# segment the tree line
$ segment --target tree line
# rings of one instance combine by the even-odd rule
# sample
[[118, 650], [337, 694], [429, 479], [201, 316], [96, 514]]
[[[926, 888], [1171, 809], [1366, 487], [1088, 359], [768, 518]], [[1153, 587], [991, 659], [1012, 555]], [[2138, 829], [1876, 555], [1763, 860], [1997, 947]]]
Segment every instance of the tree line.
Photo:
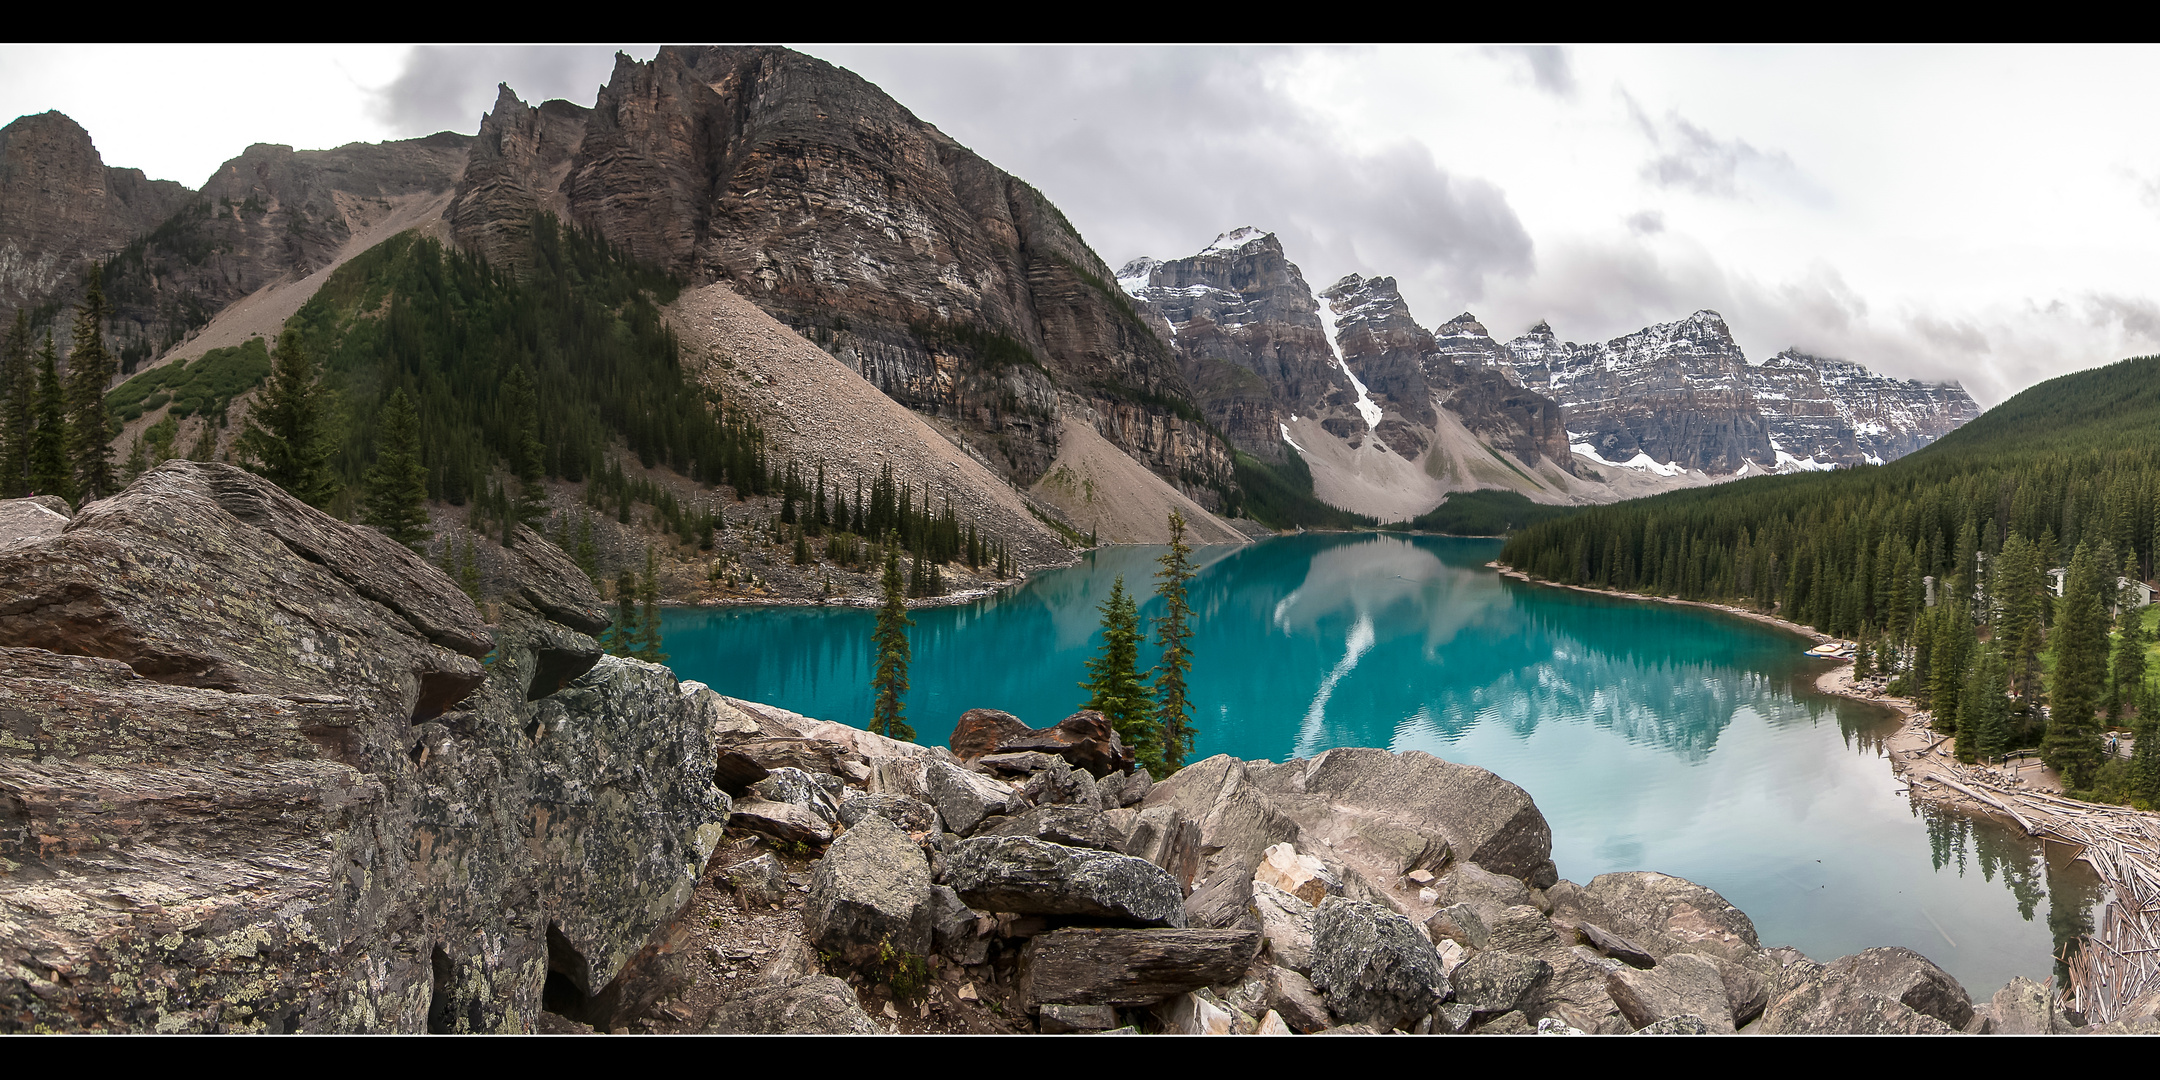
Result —
[[[1736, 603], [1862, 643], [1862, 667], [1895, 676], [1894, 687], [1931, 705], [1939, 727], [1956, 732], [1971, 710], [1960, 753], [1993, 754], [2038, 744], [2075, 789], [2160, 801], [2160, 763], [2103, 768], [2101, 720], [2148, 715], [2142, 644], [2127, 654], [2121, 642], [2142, 637], [2142, 623], [2125, 621], [2126, 636], [2111, 647], [2107, 630], [2119, 609], [2116, 581], [2152, 576], [2160, 532], [2160, 359], [2146, 356], [2034, 386], [1931, 446], [1887, 466], [1742, 481], [1583, 510], [1523, 528], [1503, 548], [1502, 561], [1550, 581], [1685, 599]], [[2048, 574], [2063, 569], [2063, 594], [2056, 598]]]

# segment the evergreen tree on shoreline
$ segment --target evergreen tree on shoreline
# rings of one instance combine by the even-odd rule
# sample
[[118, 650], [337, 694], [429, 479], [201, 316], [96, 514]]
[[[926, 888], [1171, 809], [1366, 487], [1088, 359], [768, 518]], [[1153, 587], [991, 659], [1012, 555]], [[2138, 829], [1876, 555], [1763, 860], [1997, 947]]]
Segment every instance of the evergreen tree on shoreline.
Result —
[[1188, 523], [1174, 510], [1168, 516], [1170, 535], [1169, 551], [1159, 558], [1157, 595], [1164, 601], [1164, 614], [1156, 620], [1156, 644], [1162, 648], [1161, 660], [1153, 672], [1157, 742], [1156, 760], [1145, 763], [1156, 775], [1167, 775], [1181, 767], [1193, 748], [1192, 711], [1187, 686], [1191, 665], [1191, 615], [1186, 587], [1195, 575], [1190, 546], [1184, 540]]
[[1137, 649], [1145, 634], [1140, 627], [1135, 603], [1125, 590], [1123, 575], [1116, 577], [1111, 593], [1098, 608], [1102, 615], [1103, 644], [1097, 656], [1085, 662], [1089, 677], [1078, 685], [1090, 694], [1080, 708], [1098, 711], [1110, 720], [1123, 743], [1139, 761], [1160, 761], [1163, 747], [1157, 737], [1148, 690], [1137, 669]]
[[2065, 591], [2053, 638], [2056, 662], [2051, 683], [2051, 708], [2043, 752], [2048, 764], [2062, 771], [2071, 789], [2089, 788], [2102, 759], [2096, 714], [2103, 703], [2107, 674], [2107, 612], [2102, 592], [2103, 578], [2112, 567], [2112, 554], [2087, 542], [2079, 545], [2069, 568]]
[[906, 630], [914, 624], [907, 613], [903, 580], [898, 559], [897, 538], [888, 535], [885, 542], [885, 555], [881, 583], [884, 599], [878, 615], [872, 642], [874, 705], [870, 729], [874, 733], [906, 741], [913, 741], [916, 733], [904, 718], [904, 696], [909, 688], [908, 670], [912, 653]]

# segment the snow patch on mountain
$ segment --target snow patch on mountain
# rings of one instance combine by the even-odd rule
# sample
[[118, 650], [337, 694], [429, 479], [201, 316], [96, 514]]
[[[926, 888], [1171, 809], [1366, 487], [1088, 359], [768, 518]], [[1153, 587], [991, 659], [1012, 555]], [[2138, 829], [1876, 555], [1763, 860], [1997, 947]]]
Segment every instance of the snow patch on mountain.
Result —
[[1589, 459], [1599, 465], [1610, 467], [1636, 469], [1660, 476], [1669, 477], [1685, 474], [1690, 470], [1676, 462], [1660, 463], [1646, 453], [1639, 452], [1631, 459], [1624, 461], [1610, 461], [1599, 455], [1592, 445], [1585, 443], [1578, 443], [1570, 446], [1571, 452]]
[[1336, 341], [1339, 326], [1344, 317], [1338, 317], [1330, 304], [1315, 291], [1312, 295], [1322, 325], [1323, 335], [1336, 362], [1355, 390], [1357, 409], [1369, 429], [1376, 429], [1382, 418], [1382, 408], [1371, 399], [1367, 387], [1350, 368]]

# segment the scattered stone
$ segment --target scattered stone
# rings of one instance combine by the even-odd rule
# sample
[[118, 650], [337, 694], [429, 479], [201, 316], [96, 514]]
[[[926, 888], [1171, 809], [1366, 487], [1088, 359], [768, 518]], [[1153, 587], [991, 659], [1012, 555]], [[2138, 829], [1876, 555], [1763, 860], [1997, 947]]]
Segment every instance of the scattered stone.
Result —
[[1135, 766], [1126, 775], [1122, 785], [1118, 791], [1119, 803], [1121, 807], [1133, 807], [1143, 802], [1152, 788], [1153, 780], [1146, 767]]
[[1054, 804], [1036, 806], [977, 829], [977, 836], [1028, 836], [1054, 843], [1123, 853], [1122, 838], [1105, 824], [1102, 813], [1090, 807]]
[[1313, 1033], [1330, 1026], [1333, 1022], [1322, 995], [1304, 976], [1289, 968], [1271, 967], [1266, 976], [1266, 1005], [1269, 1010], [1278, 1013], [1291, 1028], [1300, 1033]]
[[1019, 792], [1026, 801], [1035, 805], [1065, 804], [1084, 808], [1090, 812], [1098, 811], [1101, 800], [1095, 779], [1084, 770], [1076, 770], [1061, 757], [1052, 757], [1048, 767], [1031, 775]]
[[937, 953], [962, 966], [980, 965], [988, 961], [989, 938], [979, 931], [984, 921], [984, 914], [969, 908], [949, 886], [935, 885], [930, 890], [928, 899], [932, 929], [932, 946]]
[[1067, 846], [1019, 836], [992, 836], [964, 840], [947, 852], [946, 881], [972, 906], [988, 910], [1032, 914], [1080, 915], [1125, 920], [1144, 925], [1177, 927], [1185, 924], [1182, 891], [1166, 871], [1144, 860], [1114, 853]]
[[1231, 1013], [1219, 1004], [1197, 993], [1188, 992], [1177, 995], [1156, 1008], [1156, 1013], [1161, 1020], [1164, 1034], [1191, 1035], [1232, 1035], [1233, 1018]]
[[1026, 752], [991, 754], [975, 759], [970, 763], [978, 769], [999, 777], [1010, 778], [1030, 776], [1049, 768], [1052, 762], [1062, 760], [1054, 756], [1033, 751]]
[[929, 953], [932, 943], [932, 916], [929, 866], [916, 843], [884, 818], [871, 815], [834, 842], [813, 871], [805, 917], [807, 938], [817, 949], [842, 965], [857, 969], [874, 968], [894, 953], [918, 956]]
[[1176, 806], [1143, 808], [1139, 813], [1123, 850], [1127, 854], [1144, 859], [1168, 871], [1183, 889], [1190, 889], [1198, 877], [1203, 857], [1201, 828], [1197, 822]]
[[751, 859], [736, 863], [722, 871], [722, 876], [745, 911], [763, 911], [769, 905], [781, 902], [787, 889], [787, 879], [785, 871], [773, 854], [768, 852]]
[[1269, 1010], [1262, 1018], [1254, 1034], [1261, 1035], [1289, 1035], [1294, 1033], [1284, 1019], [1275, 1010]]
[[1490, 940], [1491, 934], [1477, 908], [1469, 903], [1456, 903], [1440, 909], [1426, 921], [1428, 937], [1435, 942], [1450, 941], [1470, 949], [1484, 948]]
[[861, 1007], [852, 988], [841, 979], [816, 974], [790, 982], [760, 986], [745, 995], [720, 1005], [704, 1029], [707, 1034], [880, 1034], [880, 1030]]
[[1252, 908], [1266, 942], [1269, 955], [1279, 964], [1300, 973], [1309, 972], [1312, 964], [1314, 906], [1300, 898], [1262, 881], [1254, 880], [1252, 888]]
[[1468, 903], [1484, 908], [1496, 909], [1529, 904], [1531, 889], [1518, 878], [1490, 872], [1472, 862], [1458, 862], [1446, 874], [1435, 880], [1434, 889], [1438, 896], [1435, 903], [1443, 906], [1458, 903]]
[[1183, 902], [1188, 925], [1226, 929], [1235, 928], [1257, 929], [1258, 925], [1252, 910], [1252, 889], [1255, 882], [1243, 869], [1234, 865], [1226, 865], [1198, 884]]
[[1109, 835], [1117, 838], [1116, 850], [1128, 853], [1131, 838], [1139, 819], [1139, 811], [1129, 808], [1115, 808], [1104, 811], [1100, 819], [1102, 826]]
[[1462, 1034], [1468, 1032], [1477, 1015], [1474, 1009], [1464, 1004], [1451, 1002], [1440, 1006], [1431, 1016], [1433, 1034]]
[[1539, 1035], [1566, 1036], [1578, 1036], [1586, 1034], [1583, 1030], [1569, 1025], [1565, 1021], [1555, 1018], [1548, 1017], [1539, 1019], [1535, 1033]]
[[1913, 950], [1895, 946], [1874, 948], [1835, 960], [1827, 967], [1864, 992], [1890, 998], [1956, 1029], [1963, 1029], [1972, 1019], [1973, 1004], [1968, 993], [1950, 974]]
[[1702, 1017], [1693, 1015], [1679, 1015], [1659, 1019], [1638, 1029], [1634, 1034], [1643, 1035], [1706, 1035], [1715, 1033], [1713, 1025]]
[[1481, 1013], [1496, 1014], [1524, 1007], [1538, 1000], [1551, 980], [1554, 968], [1546, 961], [1489, 948], [1473, 955], [1447, 976], [1454, 993], [1454, 1001], [1469, 1005]]
[[1331, 1011], [1343, 1018], [1391, 1027], [1411, 1026], [1449, 996], [1450, 987], [1433, 944], [1409, 919], [1380, 905], [1331, 896], [1316, 909], [1312, 982], [1327, 994]]
[[863, 754], [839, 743], [822, 739], [798, 737], [753, 737], [731, 742], [728, 748], [770, 771], [785, 768], [794, 768], [807, 773], [854, 777], [868, 777], [870, 766]]
[[1367, 1023], [1348, 1023], [1324, 1029], [1312, 1034], [1325, 1036], [1342, 1035], [1376, 1035], [1384, 1033], [1384, 1029]]
[[838, 821], [851, 829], [868, 816], [874, 815], [882, 817], [915, 839], [935, 838], [941, 829], [936, 808], [918, 799], [900, 795], [878, 794], [857, 797], [838, 804]]
[[1089, 1033], [1109, 1031], [1119, 1026], [1115, 1008], [1104, 1005], [1041, 1004], [1038, 1015], [1038, 1030], [1045, 1034]]
[[748, 795], [753, 785], [765, 779], [770, 775], [767, 769], [752, 758], [735, 750], [724, 750], [719, 755], [715, 766], [714, 783], [734, 798], [741, 798]]
[[1730, 1034], [1735, 1028], [1722, 973], [1713, 959], [1689, 954], [1673, 954], [1648, 971], [1625, 966], [1607, 977], [1606, 991], [1630, 1024], [1639, 1029], [1666, 1017], [1684, 1014], [1698, 1016], [1716, 1031]]
[[1032, 937], [1020, 952], [1019, 994], [1032, 1005], [1046, 1003], [1134, 1006], [1159, 1001], [1174, 994], [1236, 979], [1247, 967], [1258, 948], [1258, 934], [1248, 931], [1166, 928], [1152, 929], [1071, 928]]
[[1280, 843], [1267, 848], [1251, 879], [1255, 882], [1271, 885], [1316, 906], [1327, 897], [1341, 892], [1341, 882], [1332, 875], [1317, 857], [1299, 854], [1290, 843]]
[[830, 825], [812, 810], [798, 804], [751, 798], [735, 802], [729, 823], [733, 826], [762, 834], [780, 842], [820, 846], [832, 841], [834, 834]]
[[1510, 1011], [1486, 1020], [1475, 1029], [1474, 1033], [1481, 1035], [1510, 1035], [1533, 1034], [1536, 1030], [1527, 1016], [1518, 1011]]
[[1727, 999], [1736, 1028], [1744, 1027], [1758, 1018], [1768, 1005], [1771, 978], [1781, 970], [1768, 958], [1759, 955], [1746, 961], [1715, 959], [1723, 979]]
[[1033, 729], [1005, 737], [997, 747], [1000, 752], [1035, 751], [1058, 755], [1072, 766], [1099, 777], [1114, 771], [1123, 772], [1133, 768], [1134, 760], [1129, 750], [1124, 747], [1110, 721], [1099, 712], [1082, 709], [1047, 729]]
[[797, 805], [809, 810], [829, 825], [840, 822], [839, 805], [828, 791], [807, 772], [793, 767], [781, 767], [769, 770], [767, 778], [753, 785], [752, 791], [755, 797], [771, 801]]
[[932, 759], [924, 763], [927, 793], [947, 827], [964, 836], [972, 834], [986, 817], [1010, 813], [1021, 808], [1018, 798], [1011, 789], [989, 778], [947, 762]]

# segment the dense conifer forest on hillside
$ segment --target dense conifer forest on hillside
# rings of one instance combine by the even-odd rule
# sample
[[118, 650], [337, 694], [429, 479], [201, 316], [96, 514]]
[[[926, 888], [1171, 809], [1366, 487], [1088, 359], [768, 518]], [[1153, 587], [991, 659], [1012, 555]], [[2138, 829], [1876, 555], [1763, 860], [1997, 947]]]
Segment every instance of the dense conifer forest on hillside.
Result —
[[[2105, 718], [2127, 721], [2146, 700], [2142, 619], [2123, 620], [2127, 634], [2109, 639], [2123, 583], [2151, 577], [2160, 510], [2160, 357], [2141, 357], [2035, 385], [1920, 452], [1886, 466], [1750, 480], [1589, 509], [1522, 529], [1504, 547], [1502, 561], [1550, 581], [1698, 600], [1742, 603], [1862, 644], [1861, 668], [1894, 672], [1899, 688], [1934, 707], [1938, 728], [1957, 732], [1969, 686], [2009, 690], [2007, 718], [1994, 715], [2000, 693], [1973, 696], [1975, 730], [1959, 740], [1961, 753], [1992, 754], [2045, 740], [2048, 756], [2079, 787], [2132, 779], [2103, 776], [2097, 742]], [[2137, 797], [2160, 802], [2160, 756], [2138, 765]]]

